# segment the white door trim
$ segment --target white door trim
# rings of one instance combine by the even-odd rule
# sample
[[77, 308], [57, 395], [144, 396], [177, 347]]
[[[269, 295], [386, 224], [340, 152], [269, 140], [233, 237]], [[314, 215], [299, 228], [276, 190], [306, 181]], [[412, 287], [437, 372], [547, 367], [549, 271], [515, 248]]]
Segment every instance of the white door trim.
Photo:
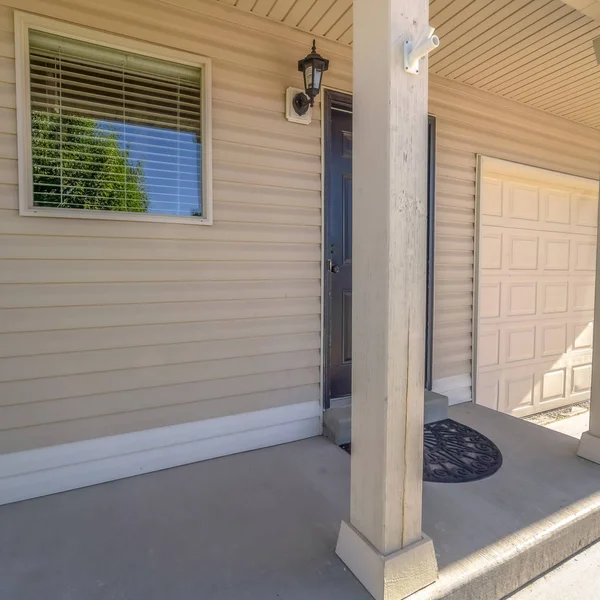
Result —
[[462, 375], [452, 376], [433, 380], [432, 385], [432, 391], [438, 393], [442, 394], [448, 397], [449, 405], [453, 405], [472, 401], [472, 378], [470, 374], [464, 374]]
[[481, 185], [484, 161], [495, 159], [488, 159], [480, 154], [476, 154], [476, 181], [475, 204], [474, 240], [473, 281], [472, 326], [472, 342], [471, 347], [472, 351], [471, 366], [471, 380], [472, 402], [477, 404], [477, 380], [478, 366], [479, 312], [478, 301], [479, 303], [479, 272], [480, 236]]
[[320, 431], [321, 409], [318, 400], [298, 404], [142, 431], [0, 455], [0, 505], [92, 485], [227, 455], [290, 442], [319, 435]]

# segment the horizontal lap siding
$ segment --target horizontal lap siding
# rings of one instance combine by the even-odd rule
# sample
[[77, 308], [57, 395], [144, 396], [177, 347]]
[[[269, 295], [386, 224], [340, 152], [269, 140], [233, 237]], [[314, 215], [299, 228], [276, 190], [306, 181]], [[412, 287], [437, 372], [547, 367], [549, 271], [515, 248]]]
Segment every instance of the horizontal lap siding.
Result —
[[[430, 111], [437, 119], [436, 236], [435, 279], [434, 372], [434, 380], [456, 377], [462, 382], [461, 376], [471, 376], [473, 291], [475, 236], [476, 166], [478, 154], [500, 158], [580, 176], [597, 179], [600, 168], [600, 132], [558, 118], [456, 83], [432, 76], [430, 80]], [[457, 397], [469, 398], [470, 390], [457, 390]]]
[[[241, 23], [226, 22], [231, 12], [203, 0], [172, 5], [161, 2], [68, 0], [50, 3], [38, 0], [11, 3], [16, 8], [208, 56], [213, 60], [213, 138], [214, 226], [21, 217], [18, 213], [14, 52], [12, 7], [0, 7], [0, 452], [10, 452], [320, 399], [321, 125], [317, 106], [311, 126], [291, 124], [284, 119], [284, 89], [301, 84], [295, 61], [307, 51], [311, 38], [294, 31], [288, 40], [281, 30], [254, 32], [255, 18], [243, 16]], [[350, 60], [334, 60], [327, 80], [349, 89]]]
[[[321, 251], [321, 126], [318, 107], [311, 126], [289, 124], [283, 116], [285, 88], [301, 84], [295, 61], [305, 54], [311, 38], [303, 33], [206, 0], [108, 0], [100, 4], [89, 0], [6, 0], [0, 10], [0, 416], [0, 452], [9, 452], [319, 399]], [[214, 227], [18, 217], [15, 91], [12, 7], [207, 56], [213, 59]], [[476, 167], [478, 153], [588, 177], [598, 177], [600, 140], [597, 132], [438, 77], [431, 77], [430, 112], [437, 117], [437, 184], [434, 361], [434, 379], [463, 380], [471, 374]], [[326, 85], [351, 90], [351, 48], [321, 39], [318, 47], [332, 61]]]

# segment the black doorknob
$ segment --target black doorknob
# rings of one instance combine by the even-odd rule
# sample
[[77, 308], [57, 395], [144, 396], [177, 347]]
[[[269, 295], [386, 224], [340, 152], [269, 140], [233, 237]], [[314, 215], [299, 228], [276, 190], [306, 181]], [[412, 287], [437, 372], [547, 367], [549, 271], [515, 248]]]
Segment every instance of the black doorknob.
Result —
[[339, 266], [335, 264], [330, 260], [328, 262], [329, 271], [335, 274], [336, 274], [339, 272], [340, 268]]

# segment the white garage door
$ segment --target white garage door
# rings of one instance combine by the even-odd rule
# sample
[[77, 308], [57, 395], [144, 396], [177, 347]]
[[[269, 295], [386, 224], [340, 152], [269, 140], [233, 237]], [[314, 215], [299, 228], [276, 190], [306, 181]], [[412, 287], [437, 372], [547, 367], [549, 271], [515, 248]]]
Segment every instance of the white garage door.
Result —
[[476, 302], [477, 327], [475, 399], [477, 403], [517, 416], [524, 416], [584, 400], [590, 397], [598, 187], [598, 182], [484, 157], [481, 162], [480, 207], [478, 257], [478, 294]]

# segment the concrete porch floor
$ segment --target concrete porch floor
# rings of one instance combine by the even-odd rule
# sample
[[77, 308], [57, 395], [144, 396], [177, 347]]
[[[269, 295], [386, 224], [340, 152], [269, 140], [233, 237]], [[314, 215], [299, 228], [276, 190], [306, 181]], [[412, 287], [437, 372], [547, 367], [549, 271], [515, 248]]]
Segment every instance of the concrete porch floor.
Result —
[[[370, 596], [334, 554], [339, 524], [349, 513], [349, 456], [322, 437], [227, 457], [0, 507], [0, 598], [8, 600], [142, 600], [367, 600]], [[502, 450], [505, 464], [497, 474], [483, 481], [465, 484], [424, 484], [424, 531], [434, 539], [440, 570], [438, 582], [411, 597], [417, 600], [447, 597], [477, 599], [498, 598], [582, 548], [600, 536], [600, 467], [576, 457], [577, 439], [482, 408], [468, 404], [450, 408], [450, 417], [473, 427], [490, 437]]]

